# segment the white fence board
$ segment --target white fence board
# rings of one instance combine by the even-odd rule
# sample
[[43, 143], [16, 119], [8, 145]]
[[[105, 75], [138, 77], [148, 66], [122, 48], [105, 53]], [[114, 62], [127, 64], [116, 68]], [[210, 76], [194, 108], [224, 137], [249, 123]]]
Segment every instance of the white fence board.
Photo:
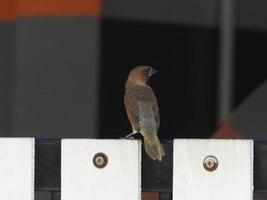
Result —
[[[179, 139], [174, 140], [173, 192], [173, 200], [226, 200], [253, 200], [253, 140], [221, 140]], [[212, 155], [216, 157], [218, 161], [218, 165], [217, 169], [211, 172], [206, 170], [203, 166], [203, 160], [207, 155]]]
[[0, 200], [34, 200], [34, 139], [30, 138], [0, 138]]
[[[61, 178], [62, 200], [75, 200], [73, 199], [84, 200], [92, 199], [95, 200], [141, 200], [141, 142], [136, 140], [107, 140], [85, 139], [64, 139], [62, 142]], [[108, 158], [108, 162], [107, 166], [101, 169], [95, 167], [93, 163], [93, 157], [97, 152], [102, 152], [106, 154]]]

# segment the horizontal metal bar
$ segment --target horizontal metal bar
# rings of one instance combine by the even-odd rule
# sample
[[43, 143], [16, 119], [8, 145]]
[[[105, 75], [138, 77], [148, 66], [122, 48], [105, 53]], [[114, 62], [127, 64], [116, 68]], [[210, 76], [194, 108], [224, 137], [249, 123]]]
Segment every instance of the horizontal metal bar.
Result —
[[[35, 190], [60, 191], [60, 165], [61, 161], [60, 150], [61, 148], [60, 139], [36, 139], [36, 151], [35, 157], [36, 161], [35, 168]], [[173, 153], [173, 148], [172, 141], [164, 141], [164, 146], [166, 154], [162, 162], [157, 162], [152, 160], [145, 154], [143, 148], [142, 167], [142, 191], [155, 191], [164, 193], [164, 192], [168, 193], [172, 192], [172, 179]], [[254, 150], [254, 189], [255, 193], [263, 193], [267, 192], [267, 142], [255, 141]]]

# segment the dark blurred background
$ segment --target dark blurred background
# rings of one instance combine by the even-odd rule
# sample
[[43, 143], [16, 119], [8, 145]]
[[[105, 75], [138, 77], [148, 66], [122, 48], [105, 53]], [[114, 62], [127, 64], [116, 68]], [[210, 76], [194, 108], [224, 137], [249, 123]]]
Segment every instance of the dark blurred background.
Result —
[[160, 138], [164, 139], [178, 137], [209, 137], [216, 129], [219, 123], [233, 110], [256, 88], [266, 80], [267, 16], [266, 12], [267, 1], [228, 0], [222, 1], [170, 0], [166, 1], [116, 0], [103, 1], [99, 0], [58, 1], [30, 0], [0, 0], [0, 136], [68, 137], [109, 138], [120, 137], [131, 131], [123, 104], [124, 84], [130, 69], [141, 64], [154, 66], [160, 73], [150, 81], [159, 101], [161, 117]]

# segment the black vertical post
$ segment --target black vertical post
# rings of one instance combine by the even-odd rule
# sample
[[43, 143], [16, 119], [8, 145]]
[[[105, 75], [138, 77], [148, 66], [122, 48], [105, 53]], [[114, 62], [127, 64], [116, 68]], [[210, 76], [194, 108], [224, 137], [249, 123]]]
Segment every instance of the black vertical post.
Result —
[[219, 55], [219, 59], [218, 82], [218, 120], [221, 121], [228, 116], [231, 111], [232, 105], [232, 96], [233, 80], [232, 82], [233, 74], [233, 57], [234, 27], [234, 0], [221, 0], [219, 5], [220, 15], [220, 19], [219, 46], [220, 50]]

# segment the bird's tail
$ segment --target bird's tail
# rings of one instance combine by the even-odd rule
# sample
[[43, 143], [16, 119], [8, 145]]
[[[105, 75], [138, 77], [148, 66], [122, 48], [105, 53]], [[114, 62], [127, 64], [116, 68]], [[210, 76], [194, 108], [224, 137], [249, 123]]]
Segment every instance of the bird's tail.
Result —
[[148, 133], [146, 132], [142, 135], [144, 135], [144, 142], [145, 150], [150, 157], [154, 160], [156, 160], [161, 161], [163, 156], [165, 155], [164, 149], [158, 138], [157, 134], [152, 133]]

